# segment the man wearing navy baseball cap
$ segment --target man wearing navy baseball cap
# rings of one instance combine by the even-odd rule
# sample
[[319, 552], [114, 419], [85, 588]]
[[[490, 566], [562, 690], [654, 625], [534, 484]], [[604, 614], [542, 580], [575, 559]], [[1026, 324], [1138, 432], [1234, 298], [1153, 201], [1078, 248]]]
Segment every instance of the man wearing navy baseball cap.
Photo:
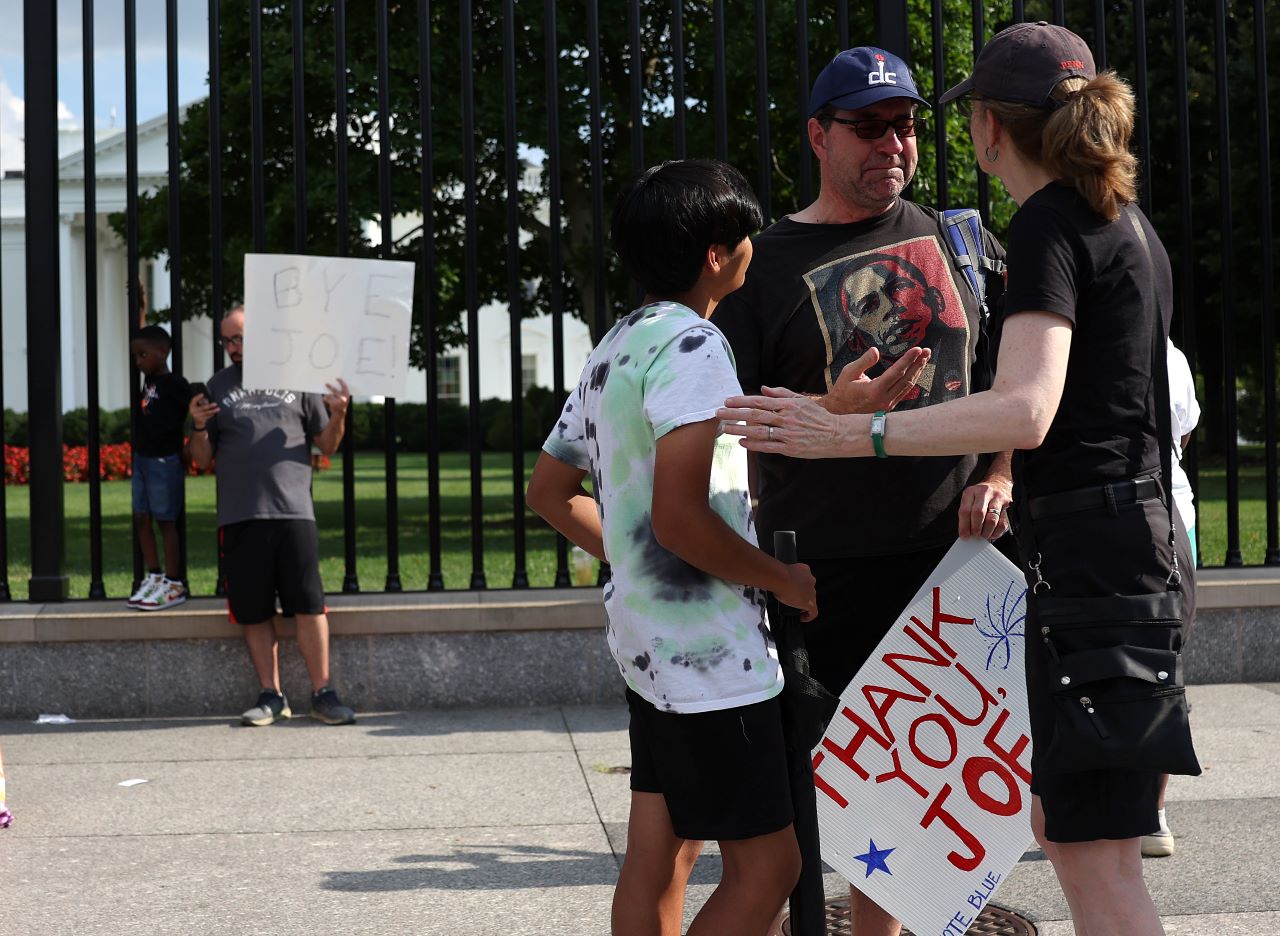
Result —
[[[953, 261], [937, 212], [900, 197], [917, 169], [917, 143], [928, 102], [918, 91], [906, 61], [882, 48], [860, 47], [838, 53], [813, 83], [806, 136], [820, 167], [820, 192], [812, 204], [772, 225], [753, 240], [753, 261], [744, 286], [724, 299], [712, 318], [731, 343], [744, 393], [759, 394], [762, 386], [785, 387], [816, 396], [833, 412], [887, 413], [872, 426], [892, 434], [892, 409], [921, 407], [968, 395], [988, 365], [979, 352], [980, 312], [977, 299]], [[796, 529], [798, 552], [816, 576], [821, 615], [804, 627], [813, 675], [836, 695], [843, 691], [958, 536], [995, 537], [1004, 533], [1012, 486], [1007, 453], [990, 457], [800, 460], [767, 453], [756, 456], [759, 541], [769, 544], [776, 529]], [[857, 889], [851, 889], [851, 930], [859, 936], [898, 936], [900, 924]], [[1002, 259], [1003, 248], [986, 233], [984, 254]]]

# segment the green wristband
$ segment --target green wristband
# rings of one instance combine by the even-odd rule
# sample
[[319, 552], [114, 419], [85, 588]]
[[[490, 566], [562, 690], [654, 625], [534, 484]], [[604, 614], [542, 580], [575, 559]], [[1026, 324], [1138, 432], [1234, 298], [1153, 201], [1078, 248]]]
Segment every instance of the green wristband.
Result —
[[875, 411], [871, 421], [870, 434], [876, 458], [884, 459], [888, 457], [884, 447], [884, 437], [887, 419], [886, 411]]

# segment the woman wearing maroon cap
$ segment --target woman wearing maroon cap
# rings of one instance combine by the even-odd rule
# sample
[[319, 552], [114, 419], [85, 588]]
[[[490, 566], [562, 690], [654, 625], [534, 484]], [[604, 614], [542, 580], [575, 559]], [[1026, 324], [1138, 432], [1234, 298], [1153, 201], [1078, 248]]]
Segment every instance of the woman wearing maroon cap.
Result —
[[[810, 400], [782, 389], [728, 400], [719, 417], [746, 423], [729, 427], [752, 450], [810, 458], [963, 454], [1013, 449], [1020, 548], [1031, 593], [1026, 628], [1026, 669], [1033, 742], [1033, 825], [1070, 903], [1077, 936], [1151, 936], [1164, 932], [1143, 878], [1139, 837], [1156, 831], [1160, 775], [1154, 770], [1113, 767], [1069, 772], [1047, 770], [1047, 754], [1055, 742], [1055, 704], [1049, 672], [1053, 647], [1041, 628], [1047, 599], [1164, 594], [1180, 588], [1187, 622], [1194, 612], [1194, 573], [1186, 534], [1175, 526], [1159, 478], [1168, 401], [1159, 388], [1168, 381], [1153, 349], [1163, 347], [1173, 303], [1170, 262], [1154, 230], [1135, 208], [1137, 165], [1128, 148], [1134, 121], [1134, 95], [1114, 73], [1096, 74], [1090, 49], [1065, 27], [1023, 22], [996, 35], [978, 57], [972, 76], [940, 98], [942, 103], [966, 96], [971, 107], [970, 129], [981, 169], [999, 178], [1019, 206], [1008, 231], [1008, 275], [997, 373], [991, 390], [935, 406], [890, 414], [835, 416]], [[1172, 651], [1181, 648], [1181, 626], [1171, 634]]]

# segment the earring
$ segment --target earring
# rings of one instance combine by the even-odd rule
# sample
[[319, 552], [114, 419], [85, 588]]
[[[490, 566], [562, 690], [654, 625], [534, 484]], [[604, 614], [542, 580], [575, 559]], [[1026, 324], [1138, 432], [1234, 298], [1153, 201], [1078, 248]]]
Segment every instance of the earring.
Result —
[[999, 153], [998, 148], [993, 155], [991, 148], [985, 145], [984, 150], [985, 155], [989, 162], [994, 163], [998, 161]]

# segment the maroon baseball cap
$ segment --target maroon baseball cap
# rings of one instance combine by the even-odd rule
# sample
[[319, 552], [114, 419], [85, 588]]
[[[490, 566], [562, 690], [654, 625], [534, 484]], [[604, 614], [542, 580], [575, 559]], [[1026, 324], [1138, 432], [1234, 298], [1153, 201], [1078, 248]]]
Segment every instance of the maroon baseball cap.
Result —
[[1041, 21], [1015, 24], [995, 35], [982, 49], [976, 60], [972, 74], [940, 97], [940, 104], [974, 92], [990, 99], [1052, 109], [1059, 105], [1051, 95], [1055, 87], [1064, 79], [1070, 77], [1094, 78], [1096, 71], [1091, 51], [1082, 38], [1064, 27]]

